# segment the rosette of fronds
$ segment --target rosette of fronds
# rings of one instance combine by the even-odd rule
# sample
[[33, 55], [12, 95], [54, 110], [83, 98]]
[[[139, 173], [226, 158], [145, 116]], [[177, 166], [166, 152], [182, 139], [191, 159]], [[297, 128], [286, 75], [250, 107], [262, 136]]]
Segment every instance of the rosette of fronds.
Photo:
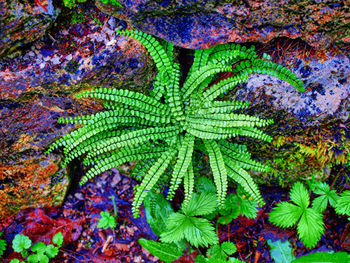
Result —
[[[84, 156], [83, 163], [92, 167], [81, 180], [81, 185], [101, 173], [128, 161], [152, 159], [156, 159], [143, 178], [135, 193], [133, 204], [134, 215], [138, 217], [138, 210], [148, 192], [153, 188], [172, 160], [176, 159], [171, 176], [168, 195], [168, 199], [172, 199], [177, 189], [183, 181], [185, 193], [184, 207], [188, 202], [193, 191], [194, 179], [192, 160], [195, 145], [201, 144], [208, 155], [217, 191], [218, 205], [222, 205], [225, 199], [229, 178], [238, 183], [260, 206], [264, 203], [257, 186], [246, 170], [267, 171], [267, 167], [253, 160], [244, 145], [230, 143], [226, 139], [241, 136], [246, 136], [270, 142], [271, 137], [257, 128], [271, 124], [274, 120], [267, 120], [257, 117], [239, 113], [238, 110], [247, 108], [249, 103], [237, 101], [220, 101], [216, 99], [226, 92], [234, 88], [240, 83], [247, 81], [249, 75], [254, 73], [267, 74], [283, 79], [302, 91], [303, 84], [291, 71], [264, 58], [259, 59], [252, 46], [249, 50], [244, 46], [233, 44], [220, 45], [206, 50], [196, 50], [193, 64], [184, 83], [180, 85], [180, 65], [173, 62], [173, 46], [170, 42], [162, 44], [152, 36], [136, 30], [117, 31], [117, 33], [139, 40], [148, 50], [154, 61], [158, 70], [149, 96], [134, 91], [110, 88], [98, 88], [84, 91], [76, 95], [78, 98], [87, 97], [105, 100], [105, 111], [90, 115], [59, 119], [60, 123], [84, 124], [82, 127], [66, 135], [51, 145], [48, 152], [62, 146], [65, 158], [64, 165], [80, 156]], [[232, 76], [212, 84], [217, 74], [224, 72], [233, 72]]]

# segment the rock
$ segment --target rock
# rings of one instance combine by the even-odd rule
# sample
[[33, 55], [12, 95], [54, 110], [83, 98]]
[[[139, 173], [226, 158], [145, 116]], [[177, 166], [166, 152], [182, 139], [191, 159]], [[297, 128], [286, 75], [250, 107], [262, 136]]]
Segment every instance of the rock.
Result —
[[194, 49], [207, 48], [218, 44], [230, 42], [240, 43], [251, 42], [261, 42], [266, 43], [277, 37], [300, 38], [317, 49], [326, 49], [333, 43], [350, 44], [350, 30], [348, 26], [350, 9], [350, 2], [338, 0], [334, 1], [312, 1], [276, 0], [262, 1], [258, 0], [238, 1], [207, 1], [189, 0], [179, 1], [171, 0], [158, 2], [150, 0], [131, 1], [119, 0], [124, 8], [108, 5], [97, 4], [101, 10], [118, 18], [125, 19], [142, 31], [149, 33], [183, 47]]
[[32, 1], [26, 0], [22, 1], [16, 0], [5, 0], [0, 2], [0, 58], [8, 56], [19, 50], [26, 45], [34, 41], [43, 37], [49, 27], [56, 19], [58, 12], [53, 6], [52, 0], [43, 1], [43, 0]]

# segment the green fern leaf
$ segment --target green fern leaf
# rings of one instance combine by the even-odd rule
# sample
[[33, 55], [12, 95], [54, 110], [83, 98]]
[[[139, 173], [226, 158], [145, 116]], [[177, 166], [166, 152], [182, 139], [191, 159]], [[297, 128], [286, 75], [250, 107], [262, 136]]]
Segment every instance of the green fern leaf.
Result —
[[185, 197], [183, 203], [183, 207], [185, 208], [188, 204], [189, 201], [192, 197], [193, 192], [194, 188], [194, 177], [193, 168], [192, 164], [190, 164], [185, 174], [184, 179], [184, 191]]
[[218, 202], [219, 206], [222, 206], [226, 195], [228, 182], [227, 176], [227, 172], [226, 170], [224, 161], [219, 147], [215, 141], [207, 140], [203, 140], [204, 143], [207, 150], [209, 154], [209, 160], [213, 174], [214, 182], [216, 186], [217, 190]]
[[132, 208], [133, 213], [135, 218], [137, 218], [139, 214], [138, 210], [147, 194], [153, 187], [157, 182], [161, 175], [165, 170], [176, 153], [178, 151], [174, 149], [170, 149], [162, 155], [154, 165], [153, 165], [145, 176], [141, 184], [138, 188], [133, 201]]

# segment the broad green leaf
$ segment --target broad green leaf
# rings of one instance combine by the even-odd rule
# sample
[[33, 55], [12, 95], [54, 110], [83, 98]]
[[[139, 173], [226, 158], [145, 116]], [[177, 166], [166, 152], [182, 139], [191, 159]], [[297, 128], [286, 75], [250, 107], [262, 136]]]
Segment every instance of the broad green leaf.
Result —
[[280, 240], [278, 240], [274, 242], [270, 240], [267, 241], [267, 242], [270, 248], [270, 254], [273, 259], [275, 262], [276, 263], [290, 263], [293, 259], [294, 261], [295, 257], [292, 252], [289, 241], [287, 240], [283, 242]]
[[197, 192], [199, 193], [203, 192], [216, 193], [216, 188], [214, 184], [211, 179], [210, 179], [206, 177], [200, 177], [195, 185], [196, 185]]
[[29, 238], [29, 237], [25, 235], [21, 235], [17, 234], [13, 240], [12, 243], [12, 247], [14, 251], [19, 253], [24, 250], [30, 248], [32, 244], [32, 242]]
[[350, 216], [350, 191], [348, 190], [344, 192], [343, 192], [337, 201], [336, 207], [335, 209], [338, 214], [342, 214], [343, 215], [345, 214]]
[[239, 205], [240, 211], [242, 216], [246, 216], [248, 218], [256, 218], [258, 211], [257, 207], [258, 207], [257, 203], [256, 202], [252, 200], [248, 200], [247, 198], [242, 199], [241, 197], [239, 201]]
[[184, 252], [180, 250], [173, 244], [167, 244], [158, 242], [151, 240], [147, 240], [142, 238], [138, 240], [138, 241], [141, 246], [147, 250], [154, 256], [155, 256], [167, 263], [167, 262], [171, 262], [177, 259], [182, 256], [182, 252]]
[[290, 227], [296, 224], [298, 221], [303, 212], [303, 209], [298, 206], [292, 204], [287, 202], [282, 202], [277, 204], [277, 206], [273, 208], [269, 215], [269, 220], [274, 224], [280, 227]]
[[309, 199], [309, 195], [308, 191], [304, 185], [300, 182], [296, 182], [292, 187], [290, 193], [290, 199], [296, 204], [302, 208], [307, 208], [309, 205], [310, 201]]
[[334, 253], [334, 251], [329, 251], [331, 252], [317, 252], [304, 256], [302, 256], [291, 262], [294, 263], [343, 263], [350, 262], [350, 254], [349, 254], [345, 252], [338, 252]]
[[31, 251], [33, 252], [37, 252], [38, 254], [43, 253], [45, 252], [46, 248], [46, 247], [45, 243], [41, 242], [35, 244], [31, 247]]
[[322, 213], [327, 208], [328, 200], [327, 196], [325, 195], [321, 195], [323, 196], [320, 196], [316, 198], [312, 201], [312, 207], [314, 210]]
[[216, 245], [212, 246], [207, 250], [206, 255], [209, 258], [214, 258], [218, 260], [221, 259], [219, 260], [224, 260], [226, 259], [222, 252], [221, 247], [220, 245]]
[[105, 229], [109, 228], [109, 227], [113, 229], [114, 228], [118, 225], [117, 224], [115, 217], [111, 215], [107, 212], [102, 211], [100, 214], [101, 215], [101, 219], [99, 219], [98, 227], [101, 228]]
[[307, 208], [304, 212], [297, 226], [297, 231], [300, 239], [306, 247], [311, 249], [311, 248], [315, 246], [320, 239], [324, 231], [323, 215], [319, 212], [318, 212], [311, 208]]
[[185, 208], [184, 207], [183, 211], [187, 216], [196, 216], [209, 214], [215, 210], [217, 206], [217, 199], [216, 194], [203, 192], [201, 195], [195, 194], [194, 193], [192, 197]]
[[184, 232], [186, 227], [192, 223], [188, 221], [188, 217], [180, 213], [174, 213], [168, 218], [167, 223], [167, 231], [162, 233], [160, 236], [160, 240], [163, 242], [169, 243], [173, 242], [177, 242], [185, 238]]
[[51, 244], [47, 246], [45, 252], [49, 258], [54, 258], [56, 255], [57, 257], [57, 255], [59, 251], [59, 249]]
[[56, 233], [52, 240], [53, 243], [60, 247], [63, 243], [63, 236], [61, 232], [57, 232], [59, 233]]
[[19, 263], [22, 262], [18, 259], [13, 259], [9, 262], [12, 263]]
[[174, 212], [169, 202], [165, 199], [163, 195], [154, 193], [153, 191], [150, 191], [147, 196], [144, 202], [144, 205], [146, 213], [147, 221], [155, 234], [159, 237], [162, 232], [166, 231], [166, 222], [170, 215], [172, 215]]
[[236, 251], [237, 253], [237, 249], [234, 243], [232, 242], [226, 242], [228, 241], [221, 243], [221, 248], [224, 253], [228, 256], [229, 256], [235, 253]]

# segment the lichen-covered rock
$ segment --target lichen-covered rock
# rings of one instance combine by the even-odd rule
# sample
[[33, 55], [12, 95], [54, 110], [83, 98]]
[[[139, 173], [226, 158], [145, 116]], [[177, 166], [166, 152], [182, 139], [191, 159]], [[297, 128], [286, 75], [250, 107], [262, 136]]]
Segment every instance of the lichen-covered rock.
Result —
[[50, 25], [54, 22], [58, 12], [53, 5], [52, 0], [40, 0], [32, 1], [26, 0], [22, 1], [16, 0], [4, 0], [0, 2], [0, 58], [2, 58], [12, 54], [16, 51], [28, 44], [42, 37]]
[[0, 193], [1, 197], [0, 206], [0, 216], [8, 215], [27, 207], [50, 206], [57, 205], [62, 202], [67, 191], [70, 180], [68, 170], [60, 165], [61, 158], [59, 154], [45, 155], [44, 152], [51, 143], [73, 129], [73, 125], [64, 125], [56, 123], [59, 117], [85, 114], [94, 112], [101, 109], [101, 104], [90, 100], [76, 101], [72, 95], [81, 89], [86, 89], [95, 86], [125, 86], [129, 88], [144, 90], [149, 85], [154, 73], [154, 65], [150, 57], [145, 55], [145, 49], [136, 41], [118, 37], [115, 33], [115, 27], [124, 25], [118, 23], [114, 17], [110, 18], [95, 9], [87, 9], [83, 21], [73, 15], [68, 17], [74, 22], [61, 25], [51, 32], [49, 38], [35, 42], [23, 56], [14, 58], [7, 58], [0, 61], [0, 148]]
[[137, 1], [119, 0], [124, 8], [107, 5], [99, 5], [101, 9], [119, 18], [126, 19], [142, 31], [155, 35], [182, 47], [194, 49], [207, 48], [221, 43], [232, 42], [240, 43], [249, 42], [261, 42], [266, 43], [277, 37], [301, 38], [314, 48], [325, 49], [333, 43], [350, 43], [350, 29], [348, 25], [350, 21], [350, 2], [341, 0], [313, 1], [275, 0], [263, 1], [259, 0], [237, 1], [218, 1], [212, 0], [208, 1], [188, 0], [179, 1], [171, 0], [162, 1], [142, 0]]

